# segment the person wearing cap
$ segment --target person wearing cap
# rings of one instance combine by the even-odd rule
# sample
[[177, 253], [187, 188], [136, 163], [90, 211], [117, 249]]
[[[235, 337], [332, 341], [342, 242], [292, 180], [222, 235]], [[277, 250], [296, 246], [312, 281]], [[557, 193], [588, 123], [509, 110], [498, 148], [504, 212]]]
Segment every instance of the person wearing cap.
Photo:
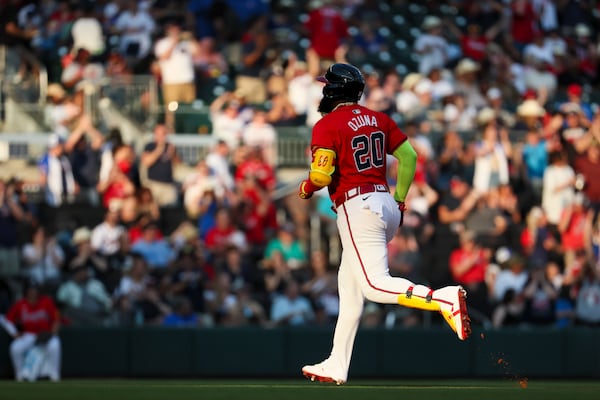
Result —
[[566, 102], [559, 105], [559, 109], [565, 104], [575, 104], [579, 106], [582, 112], [587, 119], [587, 120], [592, 121], [594, 116], [594, 113], [591, 106], [588, 102], [583, 100], [583, 88], [580, 84], [572, 83], [567, 86], [566, 92], [567, 98]]
[[183, 32], [179, 21], [175, 19], [168, 19], [165, 24], [164, 35], [155, 42], [154, 50], [161, 76], [161, 88], [165, 110], [165, 122], [169, 128], [174, 129], [174, 112], [179, 102], [192, 103], [196, 98], [195, 75], [193, 57], [198, 54], [199, 50], [196, 40], [187, 32]]
[[486, 91], [486, 95], [487, 105], [494, 110], [496, 116], [501, 124], [506, 127], [511, 128], [516, 124], [516, 118], [513, 112], [509, 111], [505, 105], [502, 91], [496, 86], [492, 86]]
[[[32, 382], [42, 375], [54, 382], [61, 381], [61, 341], [58, 335], [60, 327], [60, 318], [58, 309], [53, 299], [49, 296], [43, 294], [38, 284], [32, 281], [26, 281], [23, 290], [23, 297], [15, 302], [7, 312], [6, 318], [15, 328], [13, 338], [9, 350], [16, 381], [20, 382], [26, 380]], [[36, 353], [28, 354], [32, 350]], [[28, 358], [30, 363], [25, 362]]]
[[525, 310], [525, 305], [523, 293], [529, 278], [526, 261], [520, 254], [513, 252], [507, 260], [501, 264], [501, 270], [496, 276], [493, 292], [494, 296], [493, 300], [495, 306], [492, 315], [492, 325], [496, 328], [520, 322]]
[[486, 101], [480, 89], [478, 75], [481, 68], [480, 64], [468, 58], [464, 58], [459, 61], [454, 70], [454, 75], [456, 80], [455, 85], [455, 90], [464, 94], [467, 107], [472, 107], [476, 109], [480, 109], [486, 105]]
[[432, 15], [426, 15], [421, 25], [421, 33], [414, 42], [413, 48], [419, 57], [418, 70], [419, 74], [427, 75], [432, 68], [444, 68], [448, 60], [448, 50], [449, 44], [442, 32], [442, 21], [439, 17]]
[[58, 134], [54, 133], [48, 137], [47, 146], [47, 151], [42, 157], [38, 163], [38, 167], [40, 172], [40, 184], [44, 189], [46, 204], [52, 207], [58, 207], [64, 204], [69, 204], [75, 202], [75, 196], [79, 190], [78, 186], [74, 178], [72, 166], [64, 151], [64, 138]]

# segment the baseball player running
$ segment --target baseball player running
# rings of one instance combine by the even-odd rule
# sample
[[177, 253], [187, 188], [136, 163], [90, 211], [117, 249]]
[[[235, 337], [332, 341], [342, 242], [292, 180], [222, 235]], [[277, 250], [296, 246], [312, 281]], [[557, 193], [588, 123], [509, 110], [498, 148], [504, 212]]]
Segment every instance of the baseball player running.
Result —
[[[330, 66], [324, 76], [317, 79], [325, 83], [319, 109], [324, 117], [312, 128], [312, 160], [308, 177], [299, 186], [299, 197], [309, 199], [315, 191], [327, 186], [337, 213], [337, 225], [343, 249], [338, 274], [340, 308], [333, 339], [333, 346], [330, 356], [321, 363], [303, 366], [302, 371], [308, 379], [339, 384], [346, 383], [355, 338], [362, 312], [365, 298], [371, 301], [439, 312], [461, 340], [466, 340], [471, 331], [466, 302], [466, 291], [460, 286], [449, 286], [435, 290], [399, 277], [390, 276], [387, 261], [387, 245], [402, 223], [405, 197], [414, 177], [417, 155], [406, 136], [386, 114], [373, 111], [358, 104], [365, 85], [364, 79], [359, 69], [352, 65], [337, 63]], [[391, 154], [399, 160], [396, 189], [392, 196], [386, 183], [386, 154]]]

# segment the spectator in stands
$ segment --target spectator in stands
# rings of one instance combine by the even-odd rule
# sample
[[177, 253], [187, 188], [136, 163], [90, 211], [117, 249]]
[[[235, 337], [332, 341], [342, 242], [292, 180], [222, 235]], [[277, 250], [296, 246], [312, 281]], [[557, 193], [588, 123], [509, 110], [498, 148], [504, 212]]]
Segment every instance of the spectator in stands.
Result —
[[270, 47], [270, 37], [267, 27], [268, 18], [262, 16], [258, 16], [250, 21], [242, 40], [242, 60], [240, 68], [237, 72], [235, 81], [236, 89], [242, 92], [246, 97], [246, 101], [251, 104], [263, 104], [267, 99], [267, 93], [264, 73], [272, 62], [273, 58], [268, 51]]
[[277, 180], [274, 167], [268, 163], [264, 157], [261, 149], [256, 147], [243, 147], [243, 153], [240, 158], [241, 160], [235, 171], [235, 179], [236, 185], [241, 185], [242, 181], [250, 179], [254, 180], [257, 185], [264, 190], [271, 192], [275, 187]]
[[145, 260], [148, 266], [152, 272], [164, 273], [165, 269], [170, 266], [174, 260], [176, 255], [170, 243], [163, 237], [157, 236], [158, 228], [155, 222], [150, 222], [143, 227], [142, 236], [131, 247], [131, 251], [142, 256]]
[[576, 291], [575, 308], [576, 324], [583, 326], [591, 326], [596, 327], [600, 325], [600, 270], [590, 262], [586, 262], [583, 267], [583, 271], [574, 286]]
[[524, 143], [519, 148], [520, 154], [516, 155], [515, 159], [518, 165], [521, 161], [523, 165], [523, 171], [526, 181], [533, 191], [537, 199], [541, 199], [544, 172], [548, 164], [548, 155], [551, 144], [544, 138], [539, 130], [530, 129], [526, 133]]
[[551, 282], [547, 273], [547, 268], [552, 268], [552, 266], [540, 265], [532, 268], [527, 282], [523, 290], [523, 295], [525, 302], [525, 308], [523, 318], [525, 322], [536, 325], [544, 325], [548, 326], [555, 323], [556, 319], [556, 308], [555, 303], [558, 297], [559, 293], [558, 289], [554, 287], [553, 283]]
[[163, 277], [161, 281], [161, 286], [166, 298], [168, 299], [184, 297], [191, 301], [192, 310], [196, 313], [205, 313], [205, 304], [204, 293], [206, 286], [211, 283], [211, 274], [215, 273], [205, 262], [203, 258], [202, 251], [199, 246], [187, 245], [180, 250], [178, 254], [177, 259], [173, 262], [172, 267]]
[[274, 297], [271, 307], [270, 314], [271, 321], [280, 326], [297, 326], [308, 325], [314, 320], [315, 316], [314, 310], [308, 298], [301, 294], [298, 282], [292, 279], [286, 282], [285, 289]]
[[197, 327], [201, 325], [202, 321], [196, 313], [194, 313], [191, 302], [187, 297], [179, 297], [173, 301], [174, 305], [172, 311], [163, 318], [161, 325], [168, 327]]
[[318, 76], [324, 64], [332, 62], [345, 62], [348, 46], [346, 42], [349, 35], [347, 23], [342, 13], [338, 10], [336, 6], [320, 0], [313, 0], [308, 5], [309, 9], [307, 21], [304, 22], [303, 27], [310, 42], [310, 46], [306, 49], [306, 57], [309, 73], [314, 77]]
[[520, 247], [528, 265], [535, 266], [547, 265], [548, 262], [560, 263], [562, 266], [562, 261], [559, 237], [557, 231], [553, 230], [548, 226], [548, 222], [545, 213], [542, 208], [538, 206], [534, 206], [528, 212], [525, 219], [525, 225], [520, 234]]
[[[596, 140], [596, 142], [589, 146], [585, 153], [580, 155], [575, 159], [574, 168], [578, 175], [581, 187], [577, 187], [575, 188], [583, 192], [590, 203], [590, 207], [597, 212], [600, 211], [600, 181], [597, 177], [597, 174], [600, 169], [600, 141]], [[596, 118], [598, 127], [600, 127], [600, 118]]]
[[162, 124], [157, 124], [154, 129], [154, 140], [146, 144], [143, 152], [141, 156], [141, 164], [146, 170], [146, 180], [145, 184], [151, 191], [158, 204], [162, 207], [171, 207], [176, 205], [178, 201], [178, 192], [173, 174], [173, 168], [179, 161], [175, 146], [168, 142], [169, 131], [167, 126]]
[[173, 111], [177, 108], [176, 104], [180, 102], [187, 103], [193, 102], [196, 98], [195, 76], [193, 58], [198, 52], [198, 46], [196, 41], [191, 33], [182, 31], [179, 22], [173, 19], [169, 19], [165, 24], [165, 31], [164, 36], [155, 43], [154, 52], [157, 59], [160, 72], [161, 85], [163, 100], [165, 107], [165, 122], [168, 127], [174, 129], [174, 118]]
[[106, 286], [107, 290], [112, 291], [117, 282], [120, 277], [120, 271], [110, 268], [107, 260], [92, 249], [91, 242], [91, 230], [84, 226], [76, 229], [73, 233], [71, 243], [74, 249], [74, 253], [67, 266], [64, 271], [68, 273], [76, 268], [83, 267], [89, 269], [94, 277], [98, 279]]
[[284, 263], [292, 270], [292, 274], [299, 279], [307, 277], [308, 257], [306, 251], [302, 243], [297, 237], [295, 233], [295, 226], [289, 222], [282, 225], [277, 231], [277, 235], [268, 242], [264, 253], [264, 257], [267, 261], [276, 253], [281, 254]]
[[418, 54], [419, 58], [418, 73], [426, 75], [434, 68], [444, 68], [448, 60], [448, 42], [442, 33], [442, 21], [439, 17], [432, 15], [427, 15], [424, 19], [421, 25], [422, 34], [418, 36], [413, 45], [414, 50]]
[[38, 284], [46, 286], [49, 288], [56, 288], [61, 279], [62, 271], [66, 256], [64, 251], [58, 242], [56, 236], [48, 234], [47, 229], [40, 225], [34, 232], [29, 242], [24, 245], [22, 249], [23, 275]]
[[75, 20], [71, 28], [71, 33], [73, 41], [72, 49], [76, 51], [79, 49], [85, 49], [93, 59], [102, 59], [106, 49], [106, 43], [102, 26], [96, 14], [94, 1], [85, 1], [80, 10], [79, 16]]
[[509, 160], [512, 155], [512, 145], [509, 137], [508, 130], [504, 127], [498, 127], [496, 119], [490, 119], [483, 128], [483, 135], [481, 140], [477, 143], [473, 184], [473, 188], [481, 192], [485, 192], [500, 185], [509, 183]]
[[235, 291], [232, 284], [230, 275], [227, 272], [223, 271], [217, 273], [215, 279], [213, 287], [205, 291], [206, 309], [212, 316], [216, 323], [223, 326], [238, 326], [244, 323], [244, 317]]
[[588, 258], [595, 267], [600, 268], [600, 213], [593, 210], [589, 210], [586, 220], [585, 233], [585, 251]]
[[209, 262], [215, 263], [219, 260], [225, 257], [226, 251], [229, 246], [234, 246], [239, 247], [242, 252], [248, 251], [248, 244], [245, 235], [236, 225], [232, 217], [232, 211], [228, 208], [222, 207], [217, 210], [215, 217], [215, 225], [207, 230], [205, 234], [205, 243], [206, 249], [209, 253]]
[[309, 265], [311, 269], [309, 279], [301, 284], [301, 293], [309, 299], [314, 307], [318, 305], [324, 308], [327, 320], [330, 322], [335, 322], [339, 309], [339, 301], [337, 293], [337, 278], [328, 261], [326, 252], [322, 250], [315, 250], [311, 252]]
[[104, 142], [104, 136], [92, 124], [89, 115], [83, 115], [80, 119], [78, 124], [65, 141], [64, 150], [68, 156], [72, 167], [74, 179], [79, 188], [79, 194], [84, 202], [93, 206], [99, 205], [99, 198], [97, 189], [97, 185], [99, 180], [101, 149]]
[[[19, 328], [10, 345], [10, 355], [13, 366], [16, 381], [34, 381], [38, 378], [37, 374], [39, 370], [39, 375], [48, 377], [53, 382], [59, 381], [61, 377], [61, 341], [58, 335], [60, 325], [59, 312], [52, 298], [41, 293], [39, 285], [28, 281], [23, 289], [23, 297], [12, 305], [5, 318]], [[37, 347], [46, 351], [45, 361], [39, 354], [35, 362], [36, 366], [26, 364], [27, 352]], [[36, 372], [35, 366], [39, 367]]]
[[492, 254], [489, 245], [478, 242], [479, 239], [473, 231], [465, 230], [460, 235], [460, 247], [452, 251], [448, 262], [453, 280], [458, 284], [462, 285], [469, 291], [470, 299], [470, 303], [474, 309], [484, 313], [488, 312], [488, 291], [485, 280], [486, 270], [490, 262]]
[[267, 92], [268, 96], [267, 103], [266, 117], [267, 121], [274, 126], [294, 126], [298, 124], [299, 120], [298, 116], [296, 113], [294, 106], [288, 93], [288, 86], [287, 82], [283, 76], [276, 75], [272, 75], [269, 80]]
[[245, 145], [250, 147], [259, 148], [263, 154], [263, 158], [270, 166], [277, 167], [277, 156], [276, 139], [277, 133], [274, 127], [267, 120], [267, 112], [260, 109], [255, 109], [253, 117], [249, 124], [243, 128], [242, 136], [242, 140]]
[[92, 61], [92, 54], [85, 48], [75, 48], [72, 58], [68, 57], [62, 61], [64, 65], [61, 76], [61, 82], [63, 86], [72, 91], [84, 90], [85, 94], [90, 94], [94, 92], [97, 86], [105, 75], [105, 69], [103, 64], [97, 61]]
[[309, 109], [313, 105], [311, 104], [310, 89], [314, 82], [314, 77], [309, 73], [307, 64], [303, 61], [295, 59], [292, 62], [288, 61], [288, 67], [286, 68], [287, 88], [287, 94], [299, 122], [299, 125], [305, 125]]
[[134, 194], [125, 198], [122, 205], [120, 216], [122, 221], [126, 226], [137, 220], [138, 217], [142, 214], [146, 214], [150, 216], [152, 220], [159, 221], [161, 216], [160, 207], [149, 188], [143, 186], [136, 188]]
[[132, 169], [132, 163], [135, 156], [130, 146], [123, 145], [114, 149], [113, 160], [113, 164], [110, 173], [104, 180], [100, 180], [96, 186], [96, 191], [102, 195], [102, 205], [107, 209], [114, 207], [121, 211], [125, 202], [135, 194], [135, 186], [129, 176]]
[[162, 320], [171, 310], [169, 306], [160, 297], [158, 291], [157, 283], [153, 277], [149, 274], [148, 266], [144, 258], [140, 255], [135, 253], [130, 256], [131, 260], [114, 294], [115, 300], [122, 325], [146, 325], [159, 324]]
[[444, 191], [449, 190], [450, 181], [453, 176], [459, 176], [470, 177], [473, 173], [472, 169], [474, 164], [474, 152], [470, 151], [468, 147], [474, 147], [467, 142], [467, 144], [456, 130], [447, 130], [439, 144], [439, 147], [436, 152], [438, 155], [438, 171], [437, 182], [434, 182], [436, 187]]
[[564, 206], [561, 212], [557, 227], [560, 237], [561, 246], [564, 253], [564, 264], [567, 269], [574, 264], [576, 255], [577, 254], [585, 251], [585, 227], [587, 215], [589, 210], [585, 201], [585, 195], [581, 192], [576, 192], [571, 203]]
[[525, 300], [523, 295], [523, 291], [529, 278], [529, 274], [526, 268], [525, 260], [517, 254], [513, 253], [506, 262], [501, 265], [502, 269], [497, 275], [495, 281], [494, 296], [495, 306], [492, 316], [492, 323], [495, 328], [508, 325], [514, 325], [520, 323], [525, 309]]
[[481, 65], [478, 63], [468, 58], [462, 58], [454, 69], [455, 83], [455, 90], [464, 95], [467, 108], [472, 107], [478, 110], [486, 106], [486, 100], [481, 90], [478, 79], [478, 75], [481, 69]]
[[154, 19], [142, 3], [131, 2], [129, 3], [124, 3], [125, 9], [120, 12], [113, 26], [115, 32], [119, 38], [119, 52], [134, 63], [138, 60], [145, 58], [150, 52], [152, 48], [152, 35], [156, 27]]
[[563, 208], [572, 203], [574, 195], [575, 174], [573, 169], [567, 162], [567, 155], [563, 152], [554, 152], [549, 155], [549, 164], [544, 173], [543, 182], [542, 201], [541, 205], [545, 212], [549, 223], [554, 226], [558, 225]]
[[242, 105], [240, 97], [242, 92], [225, 92], [213, 100], [210, 106], [210, 110], [213, 127], [213, 134], [217, 139], [226, 143], [231, 150], [235, 150], [239, 147], [242, 137], [244, 127], [246, 124], [245, 116], [240, 112]]
[[214, 191], [216, 196], [222, 199], [225, 195], [225, 189], [208, 166], [206, 160], [204, 159], [198, 161], [193, 171], [187, 175], [182, 183], [183, 199], [183, 203], [188, 217], [193, 218], [198, 218], [202, 199], [207, 191]]
[[48, 139], [48, 150], [38, 163], [40, 174], [41, 185], [44, 189], [46, 202], [50, 207], [58, 207], [64, 204], [69, 204], [75, 202], [75, 196], [79, 189], [75, 181], [71, 164], [64, 153], [64, 138], [57, 134], [51, 134]]
[[112, 308], [112, 301], [111, 297], [103, 283], [93, 277], [87, 266], [81, 265], [70, 270], [68, 279], [59, 286], [56, 297], [61, 306], [62, 312], [72, 325], [105, 325], [108, 321], [107, 319]]
[[51, 131], [60, 135], [66, 137], [77, 124], [82, 114], [81, 108], [73, 101], [72, 97], [67, 96], [66, 91], [60, 83], [51, 83], [47, 89], [47, 94], [48, 100], [44, 109], [44, 116], [45, 122], [51, 130]]
[[125, 228], [120, 224], [118, 207], [113, 206], [106, 211], [104, 221], [99, 224], [92, 229], [91, 240], [92, 249], [102, 256], [107, 258], [110, 268], [120, 265], [124, 254], [127, 250], [128, 246], [127, 236]]
[[20, 266], [20, 258], [17, 238], [18, 240], [17, 231], [19, 222], [25, 217], [25, 213], [17, 200], [15, 192], [16, 186], [14, 182], [6, 182], [0, 178], [0, 278], [12, 279], [18, 277]]

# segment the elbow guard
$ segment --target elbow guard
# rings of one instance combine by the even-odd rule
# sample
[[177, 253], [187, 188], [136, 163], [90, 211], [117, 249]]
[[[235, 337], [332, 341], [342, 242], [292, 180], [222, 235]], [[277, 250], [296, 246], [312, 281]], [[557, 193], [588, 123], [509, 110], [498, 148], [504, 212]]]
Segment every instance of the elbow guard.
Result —
[[333, 150], [319, 148], [314, 151], [309, 176], [310, 181], [315, 185], [321, 188], [329, 185], [332, 179], [331, 176], [335, 170], [334, 162], [336, 155]]

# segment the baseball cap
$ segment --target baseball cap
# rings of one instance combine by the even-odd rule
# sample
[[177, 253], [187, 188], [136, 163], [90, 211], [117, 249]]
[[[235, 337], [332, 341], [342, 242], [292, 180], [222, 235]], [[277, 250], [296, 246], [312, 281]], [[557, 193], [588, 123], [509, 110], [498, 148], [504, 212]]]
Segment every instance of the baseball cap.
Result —
[[60, 144], [64, 144], [64, 140], [62, 136], [56, 133], [52, 133], [48, 138], [47, 143], [48, 148], [52, 148]]
[[486, 93], [487, 98], [491, 100], [497, 99], [501, 98], [502, 94], [499, 88], [495, 87], [490, 87]]

